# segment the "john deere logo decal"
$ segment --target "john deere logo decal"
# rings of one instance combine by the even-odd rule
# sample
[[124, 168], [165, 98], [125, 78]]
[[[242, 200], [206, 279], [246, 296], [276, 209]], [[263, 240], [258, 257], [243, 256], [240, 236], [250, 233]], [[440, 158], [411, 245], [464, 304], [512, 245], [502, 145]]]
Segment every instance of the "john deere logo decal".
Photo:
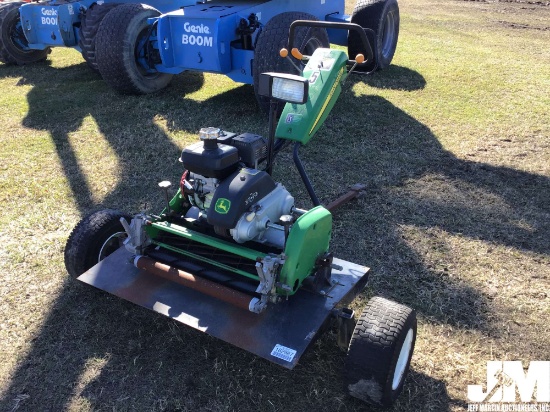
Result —
[[215, 211], [220, 214], [227, 214], [229, 210], [231, 205], [231, 201], [225, 198], [219, 198], [216, 203], [215, 206]]

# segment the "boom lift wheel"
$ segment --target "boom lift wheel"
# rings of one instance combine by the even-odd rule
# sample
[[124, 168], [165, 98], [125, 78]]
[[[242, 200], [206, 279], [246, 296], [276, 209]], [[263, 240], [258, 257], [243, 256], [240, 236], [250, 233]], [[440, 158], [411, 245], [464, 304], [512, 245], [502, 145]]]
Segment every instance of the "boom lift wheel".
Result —
[[[272, 72], [299, 74], [301, 72], [286, 59], [280, 58], [279, 51], [287, 46], [289, 31], [291, 23], [296, 20], [319, 20], [311, 14], [300, 12], [286, 12], [277, 15], [269, 20], [258, 36], [253, 64], [254, 90], [259, 104], [262, 110], [267, 114], [269, 110], [269, 99], [258, 94], [259, 78], [261, 73]], [[330, 44], [326, 30], [321, 28], [305, 27], [301, 27], [296, 30], [294, 45], [290, 47], [297, 47], [302, 54], [311, 56], [316, 49], [320, 47], [328, 48]], [[303, 68], [303, 64], [300, 61], [293, 59], [297, 66]], [[282, 111], [284, 104], [280, 103], [278, 109], [278, 114]]]
[[[358, 24], [364, 28], [373, 30], [375, 34], [375, 39], [373, 51], [376, 60], [371, 64], [364, 67], [358, 66], [355, 71], [371, 71], [375, 69], [383, 69], [389, 66], [393, 58], [397, 44], [399, 32], [399, 10], [397, 0], [358, 0], [352, 14], [351, 22]], [[358, 35], [354, 32], [350, 31], [348, 38], [348, 56], [355, 56], [359, 53], [365, 53]], [[369, 32], [366, 36], [372, 38]]]
[[80, 34], [79, 47], [81, 48], [83, 57], [91, 69], [95, 72], [99, 73], [99, 71], [96, 59], [96, 36], [101, 22], [108, 12], [119, 5], [118, 3], [102, 3], [104, 4], [93, 3], [86, 11], [83, 15], [81, 21], [81, 25], [79, 29]]
[[19, 7], [26, 3], [22, 2], [9, 2], [0, 5], [0, 61], [6, 64], [19, 65], [23, 65], [45, 60], [52, 49], [48, 47], [43, 50], [36, 50], [30, 49], [21, 24], [19, 13]]
[[410, 365], [415, 343], [417, 327], [416, 312], [408, 307], [380, 297], [374, 297], [368, 302], [357, 323], [350, 342], [346, 361], [345, 382], [347, 392], [352, 396], [374, 405], [381, 406], [392, 406], [402, 390]]
[[148, 39], [154, 27], [147, 24], [147, 19], [159, 16], [161, 12], [151, 7], [143, 4], [125, 3], [109, 11], [100, 24], [96, 39], [96, 58], [99, 71], [104, 80], [113, 88], [122, 94], [146, 94], [158, 91], [166, 87], [172, 79], [172, 74], [160, 73], [154, 68], [155, 50], [149, 47]]
[[131, 220], [130, 216], [119, 211], [108, 209], [104, 209], [92, 213], [81, 220], [73, 230], [68, 239], [64, 254], [65, 265], [68, 272], [71, 277], [76, 278], [119, 248], [127, 236], [119, 219], [123, 217], [127, 220]]

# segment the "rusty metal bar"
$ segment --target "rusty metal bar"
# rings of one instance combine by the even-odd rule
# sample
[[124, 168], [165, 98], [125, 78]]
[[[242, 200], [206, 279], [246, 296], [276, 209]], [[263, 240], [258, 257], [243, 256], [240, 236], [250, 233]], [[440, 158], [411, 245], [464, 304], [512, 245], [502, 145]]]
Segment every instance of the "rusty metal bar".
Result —
[[334, 200], [324, 207], [331, 212], [338, 207], [360, 196], [366, 187], [365, 185], [360, 184], [356, 184], [351, 186], [349, 191], [345, 194]]
[[134, 265], [138, 268], [146, 271], [155, 275], [190, 288], [245, 310], [249, 310], [250, 303], [253, 297], [244, 293], [227, 287], [214, 282], [159, 262], [144, 256], [137, 256], [134, 260]]

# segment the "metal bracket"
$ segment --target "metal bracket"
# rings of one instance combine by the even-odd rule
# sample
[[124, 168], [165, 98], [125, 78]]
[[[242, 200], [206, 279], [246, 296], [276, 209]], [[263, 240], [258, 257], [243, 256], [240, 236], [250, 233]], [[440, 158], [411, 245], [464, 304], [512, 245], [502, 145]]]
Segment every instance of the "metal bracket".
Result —
[[317, 258], [316, 264], [317, 270], [314, 276], [313, 286], [316, 291], [320, 292], [323, 288], [332, 286], [331, 277], [333, 254], [328, 252]]
[[250, 302], [249, 310], [256, 313], [260, 313], [266, 308], [267, 304], [270, 300], [272, 301], [277, 299], [275, 291], [276, 287], [277, 269], [279, 266], [284, 264], [284, 259], [277, 256], [266, 255], [261, 262], [256, 262], [256, 269], [261, 283], [257, 286], [256, 293], [261, 293], [261, 299], [255, 298]]
[[148, 217], [144, 214], [139, 214], [134, 216], [130, 224], [122, 217], [120, 221], [129, 237], [124, 242], [125, 248], [131, 253], [135, 255], [141, 255], [146, 247], [151, 244], [151, 239], [147, 235], [144, 228], [148, 221]]
[[352, 309], [346, 308], [339, 309], [333, 309], [333, 315], [335, 315], [337, 324], [337, 344], [340, 349], [347, 351], [349, 346], [350, 341], [356, 324], [354, 317], [355, 313]]

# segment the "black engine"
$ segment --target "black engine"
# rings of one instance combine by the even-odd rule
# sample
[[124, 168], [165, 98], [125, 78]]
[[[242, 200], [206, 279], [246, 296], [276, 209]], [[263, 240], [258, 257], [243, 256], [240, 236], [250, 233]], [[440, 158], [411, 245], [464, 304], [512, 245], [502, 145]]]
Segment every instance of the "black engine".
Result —
[[209, 178], [224, 179], [236, 171], [240, 163], [245, 167], [257, 169], [259, 161], [260, 162], [267, 157], [267, 141], [262, 136], [246, 133], [237, 136], [235, 133], [229, 133], [213, 128], [203, 128], [201, 131], [201, 139], [202, 141], [187, 147], [183, 151], [180, 159], [188, 171]]
[[267, 141], [263, 137], [248, 133], [238, 135], [221, 131], [215, 128], [202, 128], [200, 134], [202, 141], [187, 147], [182, 151], [181, 160], [188, 172], [182, 184], [183, 193], [192, 205], [184, 217], [196, 219], [209, 225], [219, 234], [227, 234], [239, 243], [254, 241], [274, 245], [282, 248], [284, 244], [284, 227], [277, 224], [282, 216], [290, 214], [294, 206], [294, 199], [280, 183], [276, 183], [268, 173], [258, 169], [258, 164], [267, 158]]

